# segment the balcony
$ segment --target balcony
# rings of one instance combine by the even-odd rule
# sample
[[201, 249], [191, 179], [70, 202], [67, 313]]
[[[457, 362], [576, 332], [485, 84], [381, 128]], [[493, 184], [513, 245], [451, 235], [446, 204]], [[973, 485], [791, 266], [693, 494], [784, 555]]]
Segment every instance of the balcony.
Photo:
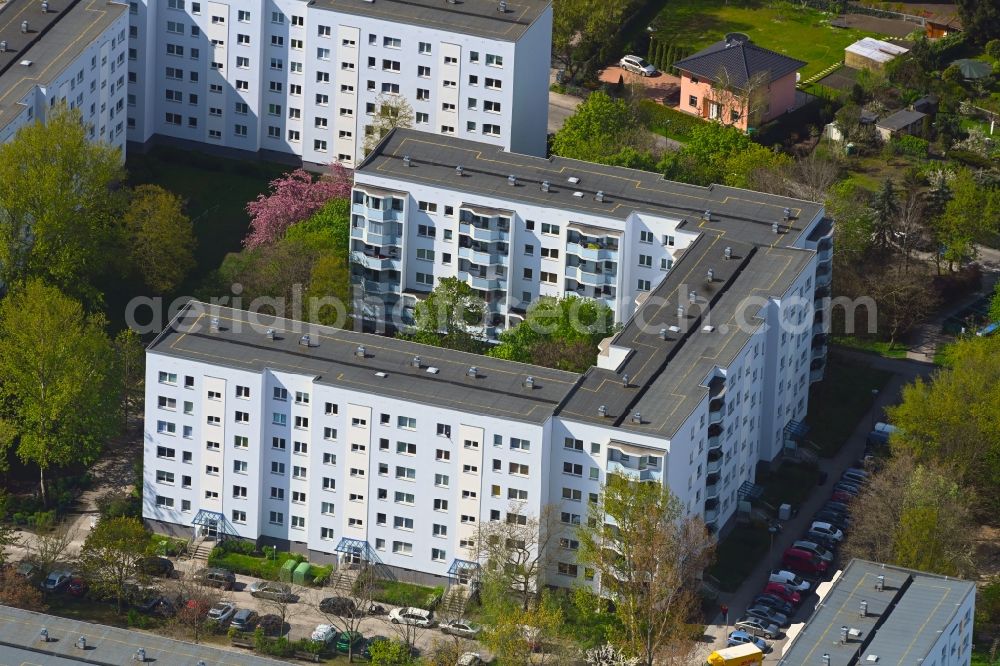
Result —
[[812, 330], [812, 334], [815, 336], [820, 335], [825, 335], [826, 331], [825, 330], [825, 324], [822, 320], [814, 323]]
[[399, 258], [382, 255], [375, 255], [357, 251], [351, 253], [351, 262], [370, 270], [377, 271], [390, 270], [399, 271], [401, 263]]
[[579, 257], [584, 260], [593, 262], [600, 261], [618, 261], [618, 251], [617, 247], [605, 246], [598, 244], [583, 244], [575, 242], [571, 242], [567, 244], [566, 250], [567, 254], [571, 254]]
[[459, 224], [459, 233], [470, 237], [481, 242], [490, 242], [507, 241], [510, 233], [506, 230], [486, 228], [468, 224]]
[[495, 252], [488, 252], [474, 249], [471, 247], [460, 247], [458, 253], [459, 257], [478, 265], [499, 265], [506, 266], [508, 262], [506, 255]]
[[721, 456], [714, 460], [708, 459], [706, 467], [707, 473], [710, 474], [720, 473], [723, 465], [723, 457]]
[[626, 465], [619, 461], [609, 460], [606, 469], [607, 473], [615, 473], [642, 481], [662, 481], [662, 472], [659, 468], [641, 464], [637, 466]]
[[726, 389], [726, 382], [725, 378], [716, 375], [709, 383], [709, 395], [711, 399], [720, 398], [720, 399], [724, 396]]
[[724, 417], [724, 412], [720, 410], [715, 412], [709, 411], [709, 424], [712, 425], [720, 424]]
[[829, 286], [832, 282], [832, 272], [828, 267], [824, 270], [817, 270], [816, 275], [816, 286], [821, 287]]
[[707, 500], [719, 498], [718, 497], [721, 490], [722, 482], [717, 480], [715, 482], [706, 484], [705, 493], [705, 499]]
[[717, 521], [719, 514], [718, 509], [706, 509], [704, 513], [704, 520], [707, 525], [713, 524]]
[[502, 281], [496, 278], [488, 278], [475, 275], [465, 271], [459, 271], [458, 275], [458, 279], [465, 282], [475, 289], [489, 291], [493, 291], [505, 289], [505, 280]]
[[711, 400], [709, 404], [709, 412], [718, 412], [722, 411], [725, 405], [724, 398], [718, 397]]
[[832, 248], [825, 248], [827, 249], [822, 249], [817, 252], [818, 262], [824, 264], [830, 262], [832, 258]]
[[596, 286], [613, 285], [617, 284], [617, 278], [615, 274], [601, 272], [595, 273], [585, 271], [578, 266], [567, 266], [565, 272], [565, 276], [578, 282], [578, 283], [590, 286]]
[[814, 383], [823, 379], [825, 368], [825, 358], [813, 359], [810, 365], [810, 382]]
[[716, 435], [708, 438], [708, 449], [710, 453], [720, 451], [723, 443], [723, 439], [724, 439], [722, 435]]
[[363, 215], [366, 219], [379, 222], [390, 221], [398, 221], [402, 215], [402, 211], [396, 211], [391, 209], [376, 209], [367, 207], [363, 204], [355, 203], [352, 206], [352, 214]]
[[399, 284], [387, 282], [382, 282], [364, 279], [360, 276], [351, 276], [351, 284], [358, 285], [367, 293], [380, 295], [385, 294], [397, 293], [401, 290]]

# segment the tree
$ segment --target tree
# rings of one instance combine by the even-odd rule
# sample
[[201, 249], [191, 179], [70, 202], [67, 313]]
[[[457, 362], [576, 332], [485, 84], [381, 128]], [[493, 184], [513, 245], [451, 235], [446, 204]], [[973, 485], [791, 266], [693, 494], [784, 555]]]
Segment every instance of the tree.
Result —
[[0, 524], [0, 570], [4, 569], [7, 563], [8, 551], [9, 548], [18, 546], [20, 543], [20, 538], [15, 528], [7, 524]]
[[638, 657], [644, 666], [651, 666], [664, 653], [683, 654], [691, 650], [691, 638], [684, 625], [698, 607], [697, 580], [712, 558], [712, 538], [699, 518], [683, 518], [683, 507], [669, 489], [658, 483], [640, 482], [619, 474], [611, 474], [590, 514], [597, 520], [579, 527], [579, 561], [593, 569], [603, 592], [615, 603], [616, 613], [621, 623], [621, 634], [613, 640], [627, 655]]
[[[376, 569], [371, 565], [365, 565], [358, 575], [352, 586], [350, 595], [348, 597], [354, 604], [353, 611], [345, 606], [332, 608], [321, 603], [317, 605], [317, 609], [328, 621], [330, 625], [336, 627], [339, 631], [349, 633], [360, 632], [363, 621], [367, 616], [376, 588]], [[348, 653], [349, 661], [353, 660], [353, 646], [351, 646]]]
[[668, 154], [659, 166], [668, 178], [697, 185], [724, 184], [737, 187], [748, 187], [754, 182], [755, 174], [762, 170], [775, 170], [789, 168], [792, 163], [791, 158], [753, 142], [751, 138], [735, 127], [713, 123], [701, 123], [692, 129], [689, 141], [678, 151]]
[[552, 44], [553, 61], [564, 70], [569, 80], [577, 80], [582, 72], [592, 66], [593, 57], [603, 43], [607, 41], [607, 36], [615, 33], [622, 20], [626, 3], [619, 0], [556, 0], [553, 9]]
[[949, 470], [934, 463], [929, 465], [919, 464], [906, 451], [894, 456], [878, 471], [856, 500], [856, 507], [852, 512], [853, 522], [844, 545], [845, 556], [859, 558], [953, 576], [970, 574], [972, 570], [972, 527], [970, 498], [951, 477]]
[[560, 608], [550, 591], [543, 591], [535, 603], [528, 610], [521, 609], [517, 599], [511, 597], [504, 577], [488, 571], [484, 576], [481, 594], [483, 615], [487, 619], [479, 639], [495, 656], [498, 666], [520, 666], [524, 664], [552, 664], [564, 661], [562, 638], [564, 619]]
[[806, 156], [797, 160], [791, 172], [792, 176], [789, 180], [787, 193], [791, 196], [812, 201], [823, 201], [830, 189], [840, 178], [841, 166], [833, 159], [820, 155], [818, 150], [814, 150]]
[[[37, 280], [33, 280], [6, 298], [0, 306], [0, 391], [6, 403], [2, 417], [17, 437], [16, 453], [21, 460], [38, 466], [40, 490], [43, 502], [47, 502], [45, 474], [50, 467], [95, 460], [105, 440], [116, 432], [120, 380], [113, 347], [103, 330], [105, 322], [101, 315], [87, 315], [79, 303]], [[0, 450], [12, 445], [13, 441], [7, 437]]]
[[955, 4], [962, 22], [963, 35], [974, 45], [982, 45], [991, 40], [1000, 38], [1000, 6], [993, 2], [978, 0], [956, 0]]
[[100, 520], [87, 536], [80, 554], [80, 565], [92, 589], [99, 594], [114, 598], [119, 614], [123, 611], [128, 595], [130, 581], [145, 576], [138, 566], [146, 554], [149, 536], [140, 520], [136, 518], [120, 517]]
[[874, 224], [872, 234], [872, 249], [881, 254], [889, 252], [895, 241], [895, 225], [899, 212], [899, 205], [892, 178], [887, 177], [878, 193], [875, 195], [872, 206]]
[[867, 292], [874, 300], [877, 306], [878, 330], [892, 345], [902, 336], [933, 313], [939, 301], [932, 285], [926, 275], [907, 272], [892, 266], [869, 267], [864, 273], [863, 283], [867, 285]]
[[542, 506], [538, 517], [526, 514], [524, 502], [511, 501], [503, 520], [479, 522], [475, 543], [477, 554], [476, 560], [501, 584], [506, 583], [507, 594], [516, 600], [522, 611], [527, 611], [533, 598], [543, 583], [542, 579], [550, 562], [551, 548], [556, 532], [555, 508], [551, 505]]
[[39, 570], [46, 573], [53, 570], [56, 564], [64, 559], [73, 540], [74, 535], [66, 527], [61, 526], [45, 533], [36, 533], [24, 545], [27, 551], [26, 559], [38, 566]]
[[179, 601], [177, 611], [169, 624], [185, 637], [197, 643], [207, 628], [207, 615], [210, 608], [221, 600], [222, 594], [218, 589], [203, 585], [196, 578], [188, 576], [173, 584], [173, 597]]
[[937, 237], [944, 250], [944, 257], [952, 267], [956, 262], [959, 266], [976, 257], [976, 245], [989, 235], [1000, 231], [1000, 189], [980, 185], [976, 180], [974, 173], [968, 168], [960, 168], [950, 184], [950, 197], [944, 207], [943, 213], [936, 221]]
[[115, 338], [114, 344], [121, 381], [121, 409], [123, 417], [123, 430], [127, 429], [132, 406], [136, 406], [137, 411], [141, 413], [141, 407], [144, 396], [145, 360], [145, 349], [137, 333], [129, 328], [124, 328]]
[[158, 293], [169, 293], [176, 289], [195, 264], [193, 253], [196, 243], [192, 223], [184, 212], [182, 200], [176, 195], [157, 185], [138, 185], [131, 193], [130, 201], [123, 219], [130, 262], [148, 287]]
[[257, 199], [247, 204], [246, 208], [251, 220], [251, 229], [243, 244], [250, 249], [274, 243], [283, 237], [288, 228], [313, 216], [331, 199], [349, 197], [354, 175], [338, 163], [334, 163], [329, 172], [316, 179], [303, 169], [294, 170], [270, 182], [268, 194], [259, 194]]
[[528, 308], [523, 322], [499, 335], [499, 344], [488, 351], [489, 356], [578, 372], [583, 372], [596, 363], [599, 342], [614, 334], [618, 329], [614, 322], [614, 313], [607, 305], [597, 300], [571, 296], [564, 298], [542, 297], [533, 302]]
[[928, 464], [938, 462], [950, 470], [951, 478], [975, 493], [975, 508], [978, 515], [993, 519], [1000, 510], [1000, 485], [996, 481], [1000, 476], [1000, 337], [961, 339], [951, 349], [951, 366], [935, 373], [929, 382], [919, 379], [904, 387], [901, 404], [887, 410], [889, 419], [901, 429], [891, 439], [893, 451], [910, 451], [918, 463]]
[[415, 311], [415, 331], [405, 337], [417, 342], [461, 351], [478, 352], [484, 347], [486, 304], [468, 284], [452, 277], [441, 278], [425, 299], [417, 303]]
[[79, 111], [59, 105], [47, 111], [44, 124], [40, 121], [22, 127], [11, 141], [0, 146], [0, 284], [8, 288], [34, 277], [40, 278], [67, 293], [93, 301], [98, 298], [91, 281], [106, 270], [114, 256], [110, 250], [117, 236], [123, 196], [115, 187], [124, 177], [121, 152], [104, 142], [91, 141]]
[[753, 74], [745, 83], [733, 80], [727, 67], [720, 68], [711, 84], [708, 97], [710, 101], [719, 105], [720, 116], [716, 119], [724, 124], [731, 125], [746, 123], [749, 128], [760, 125], [761, 113], [768, 105], [768, 90], [770, 83], [770, 71], [763, 71]]
[[0, 605], [10, 606], [27, 610], [41, 612], [45, 611], [46, 607], [42, 593], [29, 579], [21, 575], [11, 568], [3, 567], [0, 571]]
[[1000, 322], [1000, 281], [994, 287], [994, 291], [990, 300], [988, 315], [991, 322]]
[[469, 641], [461, 638], [452, 636], [434, 640], [430, 648], [423, 657], [422, 663], [426, 663], [426, 666], [455, 666], [463, 654], [469, 651], [473, 644]]
[[365, 128], [364, 151], [365, 155], [370, 154], [386, 135], [394, 129], [408, 129], [413, 127], [414, 121], [414, 111], [406, 98], [400, 95], [387, 93], [381, 93], [374, 102], [375, 111], [372, 115], [372, 122]]
[[639, 666], [639, 659], [634, 657], [627, 657], [621, 650], [610, 644], [605, 644], [586, 651], [585, 658], [588, 666]]
[[653, 162], [646, 133], [638, 119], [636, 110], [624, 100], [613, 98], [601, 91], [594, 91], [587, 98], [565, 122], [562, 128], [555, 134], [552, 144], [552, 152], [563, 157], [587, 161], [651, 170]]
[[[389, 640], [377, 641], [370, 646], [369, 651], [371, 656], [368, 662], [373, 666], [405, 666], [412, 663], [413, 659], [411, 655], [411, 647], [404, 642]], [[453, 660], [449, 666], [453, 665], [456, 662]]]
[[863, 108], [855, 103], [847, 103], [834, 114], [834, 122], [841, 135], [843, 144], [852, 143], [857, 144], [872, 145], [876, 139], [873, 124], [862, 122], [863, 115]]

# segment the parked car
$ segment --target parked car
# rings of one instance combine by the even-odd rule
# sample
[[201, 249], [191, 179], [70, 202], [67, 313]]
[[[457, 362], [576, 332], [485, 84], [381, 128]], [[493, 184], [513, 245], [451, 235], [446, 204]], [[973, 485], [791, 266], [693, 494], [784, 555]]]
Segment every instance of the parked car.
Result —
[[839, 481], [833, 485], [834, 491], [838, 491], [845, 492], [855, 497], [861, 493], [861, 486], [843, 481]]
[[72, 572], [65, 570], [54, 570], [48, 574], [40, 587], [47, 592], [54, 592], [59, 591], [68, 585], [72, 577]]
[[371, 654], [370, 650], [373, 644], [384, 641], [387, 642], [391, 640], [388, 637], [380, 635], [376, 635], [367, 639], [361, 656], [366, 659], [371, 659]]
[[483, 666], [485, 662], [479, 653], [471, 652], [464, 652], [459, 658], [456, 663], [456, 666]]
[[347, 654], [350, 651], [356, 651], [360, 652], [363, 648], [364, 644], [364, 639], [363, 634], [356, 632], [341, 632], [336, 639], [335, 649], [339, 652]]
[[824, 561], [829, 565], [834, 560], [834, 555], [831, 551], [814, 542], [802, 539], [794, 542], [792, 547], [810, 552], [811, 552]]
[[777, 583], [782, 584], [794, 591], [801, 592], [805, 592], [809, 590], [811, 586], [809, 582], [804, 580], [799, 576], [793, 572], [781, 569], [775, 569], [771, 571], [769, 579], [771, 583]]
[[784, 583], [777, 583], [769, 582], [763, 590], [763, 594], [773, 595], [778, 598], [790, 604], [795, 605], [799, 604], [802, 600], [802, 595], [798, 592], [794, 590], [788, 585]]
[[440, 624], [441, 633], [464, 637], [462, 638], [475, 639], [481, 632], [481, 627], [464, 619], [459, 619]]
[[769, 652], [771, 648], [770, 644], [763, 639], [755, 636], [743, 630], [737, 630], [730, 633], [727, 639], [727, 647], [730, 647], [747, 643], [752, 643], [763, 653]]
[[855, 495], [851, 493], [844, 490], [834, 490], [832, 494], [830, 499], [834, 501], [839, 502], [850, 503], [855, 499]]
[[151, 593], [139, 599], [134, 605], [139, 612], [158, 615], [162, 617], [171, 617], [175, 615], [177, 611], [177, 603], [169, 597], [156, 593]]
[[220, 588], [224, 590], [232, 590], [236, 581], [235, 574], [225, 569], [214, 567], [212, 568], [206, 568], [201, 570], [196, 573], [195, 577], [198, 581], [207, 586]]
[[390, 611], [388, 617], [391, 623], [396, 624], [400, 623], [424, 627], [432, 627], [436, 624], [433, 618], [431, 611], [410, 607], [404, 608], [395, 608]]
[[820, 521], [815, 521], [809, 526], [809, 531], [816, 533], [822, 534], [828, 538], [838, 542], [842, 541], [844, 537], [844, 532], [833, 525], [829, 523]]
[[335, 641], [339, 634], [339, 632], [332, 626], [328, 624], [318, 624], [309, 637], [311, 640], [317, 642], [327, 645]]
[[31, 580], [34, 579], [40, 575], [40, 568], [32, 562], [25, 560], [20, 561], [15, 568], [17, 574], [22, 576], [27, 579]]
[[850, 506], [846, 503], [829, 500], [820, 509], [824, 511], [829, 511], [843, 515], [846, 518], [850, 518]]
[[172, 576], [174, 569], [174, 564], [168, 558], [153, 556], [144, 558], [138, 562], [137, 569], [144, 574], [168, 578]]
[[780, 629], [776, 624], [767, 622], [756, 618], [749, 617], [745, 617], [738, 620], [734, 625], [735, 630], [741, 630], [755, 637], [764, 637], [772, 640], [777, 639], [780, 635]]
[[288, 584], [266, 581], [255, 581], [246, 587], [252, 597], [267, 599], [280, 602], [292, 602], [296, 598]]
[[319, 604], [319, 610], [324, 613], [343, 617], [346, 616], [353, 616], [357, 611], [357, 607], [355, 603], [351, 598], [337, 596], [335, 597], [328, 597], [321, 600]]
[[821, 575], [825, 573], [828, 567], [827, 563], [810, 551], [800, 549], [792, 547], [785, 550], [782, 557], [782, 566], [793, 571], [810, 575], [814, 574]]
[[750, 604], [751, 607], [763, 607], [772, 609], [784, 615], [789, 618], [793, 617], [795, 610], [794, 606], [790, 603], [773, 594], [762, 593], [754, 597]]
[[875, 425], [873, 430], [867, 436], [866, 444], [872, 446], [878, 446], [887, 444], [892, 433], [896, 432], [898, 428], [890, 424], [880, 422]]
[[824, 534], [811, 531], [808, 531], [803, 534], [801, 538], [806, 541], [810, 541], [819, 545], [831, 552], [836, 552], [840, 545], [840, 542], [834, 541]]
[[255, 628], [259, 618], [259, 614], [255, 611], [250, 609], [239, 609], [233, 616], [230, 625], [235, 630], [244, 632], [251, 631]]
[[66, 587], [66, 593], [74, 597], [81, 597], [85, 595], [88, 589], [88, 585], [84, 579], [78, 576], [75, 576], [71, 578]]
[[237, 610], [236, 606], [230, 602], [218, 602], [211, 607], [206, 615], [209, 622], [216, 623], [220, 625], [226, 625], [232, 620]]
[[849, 528], [851, 524], [850, 518], [845, 514], [838, 513], [832, 510], [826, 509], [824, 508], [817, 512], [813, 517], [814, 520], [821, 520], [829, 523], [843, 530], [845, 530]]
[[631, 72], [637, 73], [643, 76], [653, 76], [657, 73], [657, 69], [652, 65], [639, 56], [635, 55], [627, 55], [620, 59], [619, 64], [621, 68]]
[[272, 614], [264, 614], [258, 620], [257, 625], [263, 632], [267, 636], [279, 636], [283, 634], [285, 630], [285, 624], [279, 615]]
[[789, 617], [785, 614], [766, 606], [752, 606], [745, 611], [745, 616], [762, 620], [781, 626], [787, 626], [789, 623]]

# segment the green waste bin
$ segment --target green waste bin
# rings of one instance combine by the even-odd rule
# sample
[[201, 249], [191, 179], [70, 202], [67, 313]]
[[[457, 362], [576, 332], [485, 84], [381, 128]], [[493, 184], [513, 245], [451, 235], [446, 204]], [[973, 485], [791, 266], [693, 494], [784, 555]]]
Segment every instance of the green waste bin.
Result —
[[284, 562], [279, 572], [279, 577], [282, 582], [291, 582], [293, 577], [293, 573], [298, 563], [293, 559], [289, 559]]
[[293, 582], [300, 585], [305, 585], [310, 582], [311, 578], [310, 572], [311, 566], [307, 561], [303, 561], [296, 566], [293, 573]]

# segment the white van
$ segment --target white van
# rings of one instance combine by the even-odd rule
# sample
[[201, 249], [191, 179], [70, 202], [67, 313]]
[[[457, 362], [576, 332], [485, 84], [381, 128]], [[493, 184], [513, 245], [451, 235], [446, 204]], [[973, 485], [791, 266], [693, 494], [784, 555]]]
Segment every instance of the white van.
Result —
[[436, 624], [431, 611], [410, 607], [404, 608], [396, 608], [390, 611], [388, 615], [390, 622], [394, 624], [405, 624], [423, 627], [432, 627]]

